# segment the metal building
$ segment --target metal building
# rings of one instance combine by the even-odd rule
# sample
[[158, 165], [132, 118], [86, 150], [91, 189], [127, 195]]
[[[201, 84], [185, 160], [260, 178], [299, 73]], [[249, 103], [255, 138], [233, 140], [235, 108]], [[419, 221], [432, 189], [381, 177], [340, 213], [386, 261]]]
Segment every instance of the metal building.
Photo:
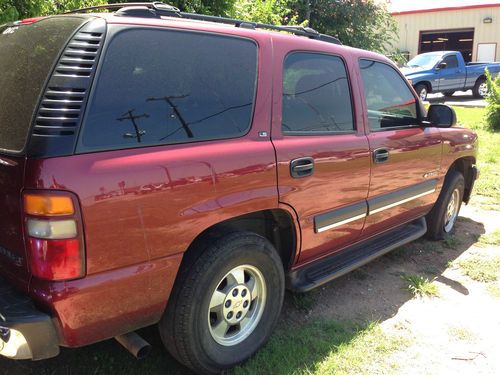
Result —
[[389, 10], [397, 22], [399, 30], [399, 40], [396, 45], [401, 52], [409, 54], [409, 59], [420, 53], [433, 51], [450, 50], [460, 51], [467, 62], [476, 61], [490, 62], [500, 60], [500, 0], [419, 0], [415, 1], [401, 0], [388, 0], [387, 4]]

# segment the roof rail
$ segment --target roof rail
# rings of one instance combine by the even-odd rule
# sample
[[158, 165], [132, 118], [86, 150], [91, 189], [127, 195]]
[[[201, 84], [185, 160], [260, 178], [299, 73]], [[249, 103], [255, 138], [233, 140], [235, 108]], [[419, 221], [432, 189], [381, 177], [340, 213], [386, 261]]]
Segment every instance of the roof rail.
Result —
[[252, 29], [264, 29], [288, 32], [296, 35], [303, 36], [313, 39], [340, 45], [342, 44], [338, 38], [328, 35], [320, 33], [312, 28], [299, 26], [280, 26], [269, 24], [247, 21], [236, 19], [192, 13], [182, 12], [177, 8], [171, 5], [160, 2], [138, 2], [136, 3], [120, 3], [95, 6], [73, 10], [64, 14], [81, 13], [96, 10], [116, 10], [116, 16], [152, 18], [160, 18], [163, 16], [167, 16], [188, 19], [206, 21], [233, 25], [237, 27]]

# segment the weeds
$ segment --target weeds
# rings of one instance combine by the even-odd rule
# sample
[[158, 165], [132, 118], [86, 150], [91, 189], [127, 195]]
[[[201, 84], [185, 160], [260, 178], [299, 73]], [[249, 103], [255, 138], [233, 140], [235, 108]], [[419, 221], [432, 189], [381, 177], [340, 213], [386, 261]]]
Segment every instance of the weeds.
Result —
[[464, 274], [468, 276], [472, 279], [481, 282], [490, 282], [498, 280], [499, 275], [500, 271], [500, 257], [488, 257], [483, 255], [475, 254], [463, 260], [458, 263]]
[[435, 297], [439, 296], [439, 288], [434, 282], [436, 278], [430, 280], [421, 276], [415, 275], [402, 275], [401, 277], [407, 284], [405, 289], [417, 297]]

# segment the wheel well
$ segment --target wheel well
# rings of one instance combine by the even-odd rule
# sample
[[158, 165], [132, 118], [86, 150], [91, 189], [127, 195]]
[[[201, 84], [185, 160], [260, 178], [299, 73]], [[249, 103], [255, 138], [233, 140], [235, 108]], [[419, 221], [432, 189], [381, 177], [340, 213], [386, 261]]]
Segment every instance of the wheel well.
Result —
[[475, 158], [471, 157], [465, 157], [456, 160], [451, 166], [448, 171], [448, 173], [451, 171], [457, 171], [461, 173], [464, 177], [465, 182], [464, 191], [463, 201], [468, 204], [471, 194], [474, 181], [474, 177], [473, 166], [476, 162]]
[[484, 75], [482, 75], [478, 77], [475, 83], [476, 84], [481, 80], [486, 80], [486, 76]]
[[231, 232], [240, 231], [244, 231], [256, 233], [269, 240], [278, 252], [282, 260], [285, 271], [290, 268], [295, 257], [296, 245], [297, 242], [295, 228], [292, 217], [286, 211], [279, 209], [270, 209], [251, 213], [232, 218], [216, 224], [208, 228], [198, 235], [188, 248], [184, 255], [181, 268], [185, 267], [198, 258], [199, 254], [205, 250], [207, 244]]
[[422, 85], [426, 86], [427, 90], [428, 93], [432, 93], [432, 87], [430, 83], [430, 82], [425, 81], [422, 81], [418, 82], [418, 83], [414, 85], [415, 90], [418, 85]]

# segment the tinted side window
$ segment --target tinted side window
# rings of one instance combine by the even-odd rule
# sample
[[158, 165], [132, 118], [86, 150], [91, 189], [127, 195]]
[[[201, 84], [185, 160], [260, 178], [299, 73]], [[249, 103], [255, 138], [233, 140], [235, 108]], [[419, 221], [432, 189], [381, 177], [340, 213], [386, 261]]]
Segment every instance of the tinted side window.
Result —
[[448, 57], [447, 55], [443, 61], [444, 62], [447, 64], [446, 68], [457, 68], [458, 66], [458, 60], [456, 56], [454, 55], [449, 55]]
[[331, 132], [352, 132], [354, 128], [351, 104], [351, 98], [346, 71], [343, 61], [338, 57], [315, 53], [301, 53], [292, 53], [285, 59], [283, 76], [282, 119], [282, 131], [286, 134], [291, 134]]
[[360, 60], [360, 66], [361, 74], [364, 86], [364, 92], [368, 109], [368, 116], [370, 128], [374, 130], [379, 130], [382, 128], [413, 125], [417, 125], [417, 101], [401, 76], [391, 67], [385, 64], [369, 60]]
[[78, 151], [135, 147], [196, 141], [241, 136], [247, 132], [251, 121], [256, 84], [257, 52], [256, 44], [246, 39], [199, 33], [152, 29], [134, 29], [118, 33], [110, 43], [104, 58], [78, 147]]

